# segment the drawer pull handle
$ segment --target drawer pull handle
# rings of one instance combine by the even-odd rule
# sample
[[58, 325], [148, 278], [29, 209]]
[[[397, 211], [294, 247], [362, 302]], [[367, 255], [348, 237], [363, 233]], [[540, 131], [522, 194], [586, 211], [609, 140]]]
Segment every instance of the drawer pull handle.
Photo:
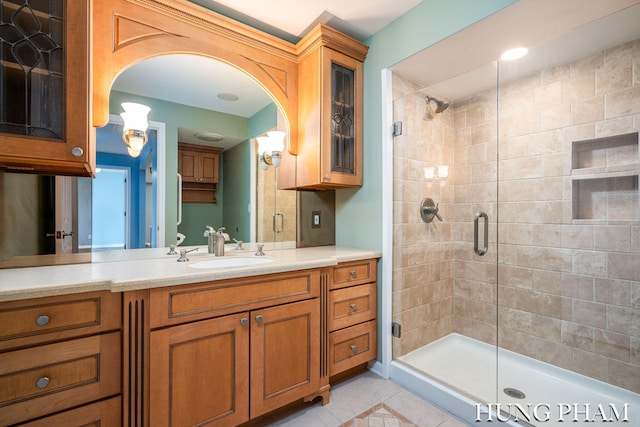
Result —
[[241, 318], [240, 322], [241, 326], [246, 326], [248, 324], [248, 320], [245, 316], [245, 318]]
[[351, 270], [349, 273], [351, 277], [351, 278], [355, 278], [356, 276], [356, 270]]
[[354, 353], [357, 352], [357, 345], [353, 344], [350, 347], [350, 348]]
[[48, 323], [49, 325], [50, 320], [49, 316], [43, 315], [39, 315], [36, 320], [36, 324], [39, 326], [46, 326]]
[[350, 303], [350, 307], [354, 313], [357, 309], [357, 305], [356, 303], [352, 303], [351, 305]]
[[261, 315], [257, 315], [255, 318], [256, 322], [258, 323], [262, 323], [263, 319], [263, 316]]
[[50, 382], [49, 378], [45, 376], [40, 378], [36, 381], [36, 386], [38, 389], [42, 389], [48, 386]]

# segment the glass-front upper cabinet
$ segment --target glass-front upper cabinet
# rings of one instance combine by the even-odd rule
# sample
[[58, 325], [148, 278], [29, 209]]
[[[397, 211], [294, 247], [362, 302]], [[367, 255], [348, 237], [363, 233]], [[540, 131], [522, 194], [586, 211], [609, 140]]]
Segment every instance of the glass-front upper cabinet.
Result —
[[95, 154], [89, 116], [89, 103], [90, 87], [89, 0], [1, 0], [0, 7], [0, 169], [5, 171], [90, 176], [95, 168]]
[[306, 36], [298, 45], [303, 52], [299, 68], [299, 114], [298, 143], [296, 161], [296, 188], [305, 189], [331, 189], [362, 186], [362, 108], [363, 62], [368, 50], [367, 46], [328, 27], [319, 25]]

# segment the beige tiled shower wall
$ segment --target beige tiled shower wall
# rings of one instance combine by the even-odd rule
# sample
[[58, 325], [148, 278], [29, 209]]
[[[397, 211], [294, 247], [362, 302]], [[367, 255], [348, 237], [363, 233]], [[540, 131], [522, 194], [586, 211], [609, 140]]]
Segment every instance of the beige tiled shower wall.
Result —
[[[499, 165], [496, 161], [496, 93], [486, 92], [457, 103], [442, 115], [442, 132], [434, 139], [434, 121], [415, 136], [407, 124], [421, 119], [419, 110], [409, 119], [409, 94], [418, 90], [396, 75], [393, 86], [400, 103], [394, 109], [405, 109], [403, 119], [410, 133], [396, 139], [394, 195], [395, 219], [394, 292], [415, 292], [414, 287], [427, 288], [429, 282], [415, 265], [415, 259], [437, 258], [443, 265], [453, 303], [453, 319], [447, 319], [452, 331], [495, 344], [497, 319], [499, 346], [640, 393], [640, 203], [638, 199], [638, 143], [626, 143], [620, 148], [607, 150], [606, 141], [589, 152], [589, 160], [573, 161], [576, 142], [640, 132], [640, 40], [566, 64], [500, 87], [499, 132]], [[450, 178], [441, 190], [441, 210], [446, 222], [422, 229], [410, 214], [425, 182], [415, 176], [414, 152], [426, 155], [430, 146], [439, 146], [437, 161], [451, 162]], [[394, 346], [394, 357], [426, 343], [446, 332], [430, 315], [413, 313], [425, 299], [411, 297], [394, 299], [394, 319], [402, 321], [403, 331], [419, 330]], [[484, 258], [473, 254], [473, 213], [485, 210], [490, 218], [490, 251]], [[608, 162], [614, 169], [595, 168]], [[500, 226], [496, 229], [495, 214], [499, 214]], [[433, 163], [434, 159], [428, 156], [422, 162]], [[494, 243], [499, 238], [499, 255]], [[432, 322], [430, 331], [425, 316]], [[445, 131], [450, 125], [456, 132]], [[442, 255], [432, 254], [439, 248]]]
[[[418, 87], [404, 80], [398, 76], [394, 76], [393, 84], [395, 117], [403, 117], [403, 134], [394, 139], [394, 225], [393, 320], [402, 324], [402, 338], [393, 338], [393, 355], [397, 357], [448, 334], [453, 331], [453, 278], [454, 248], [452, 236], [452, 186], [431, 181], [427, 182], [424, 177], [424, 168], [452, 164], [453, 117], [447, 114], [439, 114], [432, 120], [423, 120], [426, 109], [424, 94], [418, 92]], [[428, 197], [439, 203], [439, 212], [444, 221], [435, 220], [429, 224], [423, 222], [420, 215], [420, 202]]]
[[[257, 225], [257, 242], [262, 243], [296, 241], [296, 192], [292, 190], [281, 190], [277, 189], [276, 170], [273, 166], [269, 166], [265, 171], [260, 167], [257, 168], [257, 203], [258, 209], [256, 217]], [[276, 227], [283, 225], [282, 231], [278, 233], [274, 232], [273, 214], [279, 213], [284, 216], [276, 218], [277, 222]]]

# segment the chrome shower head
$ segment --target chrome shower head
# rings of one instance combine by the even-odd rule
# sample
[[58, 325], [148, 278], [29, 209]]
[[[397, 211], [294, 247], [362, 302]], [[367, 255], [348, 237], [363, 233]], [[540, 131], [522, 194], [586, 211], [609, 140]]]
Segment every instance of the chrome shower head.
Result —
[[436, 106], [435, 112], [436, 114], [444, 112], [448, 107], [449, 103], [446, 102], [432, 97], [426, 96], [425, 97], [425, 101], [428, 105], [431, 101], [435, 102]]

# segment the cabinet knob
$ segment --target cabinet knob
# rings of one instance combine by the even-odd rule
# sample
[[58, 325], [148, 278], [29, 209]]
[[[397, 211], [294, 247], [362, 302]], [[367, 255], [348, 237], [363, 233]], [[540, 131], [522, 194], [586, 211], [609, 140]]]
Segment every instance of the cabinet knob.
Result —
[[248, 319], [246, 318], [241, 318], [240, 322], [241, 326], [246, 326], [248, 323]]
[[261, 315], [257, 315], [255, 318], [256, 322], [258, 323], [262, 323], [263, 319], [263, 316]]
[[50, 320], [49, 316], [45, 315], [39, 315], [36, 320], [36, 324], [39, 326], [46, 326], [50, 321]]
[[356, 276], [356, 270], [351, 270], [349, 273], [351, 277], [351, 278], [355, 278]]
[[357, 345], [353, 344], [350, 347], [350, 348], [354, 353], [357, 352]]
[[50, 381], [48, 377], [45, 376], [40, 378], [36, 381], [36, 386], [37, 388], [42, 389], [48, 386]]
[[71, 150], [71, 154], [76, 157], [78, 157], [82, 156], [84, 152], [82, 148], [80, 147], [73, 147]]
[[331, 175], [330, 174], [326, 174], [324, 177], [325, 180], [329, 180], [331, 179]]
[[357, 309], [357, 305], [356, 303], [352, 303], [351, 302], [350, 307], [352, 310], [352, 311], [356, 311]]

